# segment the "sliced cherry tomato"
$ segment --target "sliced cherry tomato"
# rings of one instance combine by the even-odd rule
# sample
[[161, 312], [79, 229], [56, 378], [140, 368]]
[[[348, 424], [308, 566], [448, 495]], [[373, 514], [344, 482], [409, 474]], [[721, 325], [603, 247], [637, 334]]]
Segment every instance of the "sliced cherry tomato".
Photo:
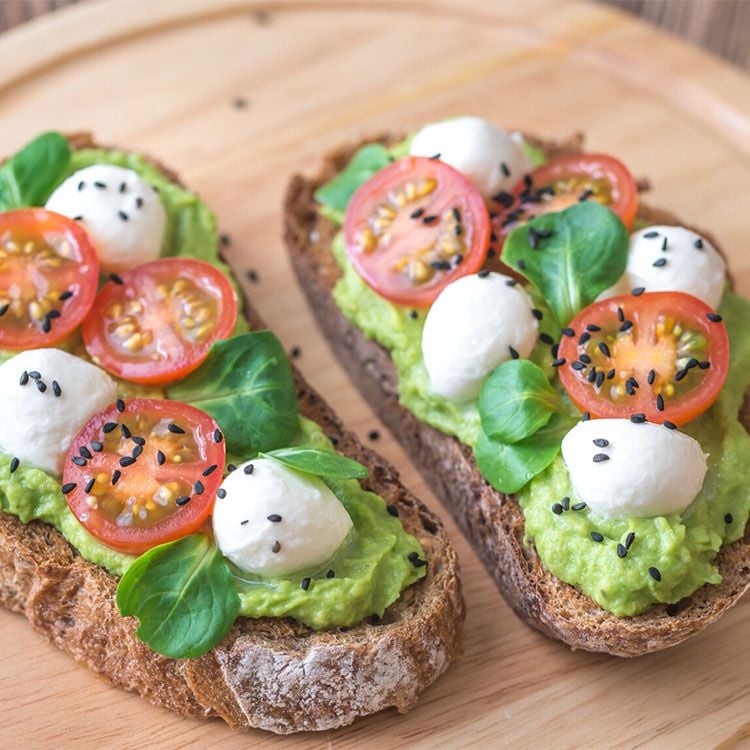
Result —
[[662, 423], [668, 421], [678, 425], [686, 424], [706, 411], [716, 400], [726, 379], [729, 360], [729, 340], [720, 316], [696, 297], [680, 292], [656, 292], [639, 295], [623, 295], [597, 302], [581, 311], [564, 331], [557, 355], [565, 362], [558, 362], [561, 381], [574, 403], [593, 417], [608, 418], [628, 418], [635, 414], [643, 414], [650, 421]]
[[619, 216], [626, 228], [630, 230], [637, 211], [638, 201], [637, 187], [627, 167], [618, 160], [610, 156], [601, 154], [576, 154], [555, 159], [537, 168], [517, 184], [512, 193], [502, 192], [491, 199], [499, 208], [492, 211], [492, 225], [495, 244], [493, 248], [499, 256], [505, 238], [515, 227], [540, 214], [560, 211], [582, 200], [595, 200], [607, 206]]
[[216, 422], [207, 414], [191, 406], [175, 401], [156, 399], [131, 399], [117, 402], [94, 415], [72, 442], [63, 473], [63, 491], [71, 511], [90, 533], [106, 545], [131, 554], [139, 554], [157, 545], [198, 531], [212, 511], [216, 492], [221, 482], [225, 460], [225, 442]]
[[89, 311], [95, 298], [99, 279], [99, 264], [95, 250], [84, 230], [73, 220], [40, 208], [33, 208], [0, 213], [0, 349], [20, 350], [50, 346], [63, 339], [81, 323]]
[[203, 261], [181, 257], [160, 259], [137, 267], [112, 278], [101, 290], [83, 327], [84, 343], [89, 354], [95, 362], [122, 379], [145, 384], [159, 384], [172, 382], [187, 375], [201, 364], [213, 343], [231, 333], [237, 319], [237, 299], [230, 282], [218, 269]]
[[429, 306], [449, 282], [480, 269], [487, 254], [490, 230], [488, 212], [482, 196], [463, 175], [439, 160], [420, 157], [406, 157], [379, 171], [356, 191], [347, 209], [344, 230], [347, 253], [359, 275], [380, 295], [399, 304], [420, 307]]

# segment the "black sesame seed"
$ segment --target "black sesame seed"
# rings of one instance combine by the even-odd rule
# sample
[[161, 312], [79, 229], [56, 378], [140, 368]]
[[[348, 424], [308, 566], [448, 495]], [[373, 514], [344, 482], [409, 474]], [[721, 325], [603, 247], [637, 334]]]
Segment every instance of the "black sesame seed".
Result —
[[103, 425], [102, 430], [105, 434], [111, 433], [118, 426], [118, 422], [108, 422]]
[[557, 515], [561, 515], [563, 512], [563, 506], [559, 503], [554, 503], [551, 508], [553, 513]]
[[410, 318], [414, 320], [418, 319], [419, 315], [417, 311], [416, 310], [412, 310], [410, 313]]
[[423, 207], [420, 207], [415, 210], [410, 214], [410, 218], [413, 219], [417, 219], [421, 217], [424, 213], [425, 211]]
[[571, 363], [571, 367], [575, 370], [580, 371], [585, 369], [585, 364], [579, 361], [575, 361]]
[[613, 368], [608, 371], [606, 376], [608, 380], [610, 380], [614, 378], [616, 373], [615, 369]]
[[598, 342], [597, 347], [602, 354], [606, 357], [611, 357], [611, 353], [608, 345], [604, 342]]
[[27, 384], [29, 380], [29, 374], [27, 371], [23, 371], [23, 372], [20, 377], [19, 381], [19, 385], [23, 386]]
[[144, 446], [146, 442], [145, 439], [141, 436], [137, 436], [137, 435], [131, 437], [132, 441], [137, 444], [137, 445]]
[[215, 443], [221, 443], [223, 438], [222, 432], [218, 429], [215, 429], [213, 435], [213, 439]]
[[221, 488], [218, 488], [216, 492], [216, 496], [221, 499], [225, 498], [227, 493], [225, 489]]
[[685, 366], [686, 369], [691, 369], [699, 365], [699, 361], [695, 358], [691, 357], [688, 361]]
[[58, 382], [59, 381], [53, 380], [52, 383], [52, 387], [53, 393], [55, 397], [60, 397], [62, 394], [61, 388]]
[[632, 295], [637, 297], [642, 295], [645, 291], [645, 287], [640, 286], [642, 287], [636, 287], [631, 290]]
[[542, 342], [546, 344], [551, 345], [554, 343], [554, 339], [548, 334], [544, 332], [542, 332], [539, 336], [539, 338]]
[[634, 532], [630, 532], [626, 535], [625, 544], [626, 548], [629, 549], [632, 545], [634, 541], [635, 537], [635, 533]]
[[617, 554], [619, 558], [623, 558], [626, 557], [628, 551], [625, 545], [621, 543], [618, 543], [617, 548]]
[[506, 286], [513, 287], [517, 285], [518, 281], [515, 279], [510, 278], [512, 279], [507, 279], [505, 282]]
[[142, 208], [144, 202], [142, 196], [141, 198], [140, 196], [136, 198], [136, 202], [135, 203], [137, 208], [140, 209]]
[[386, 509], [389, 514], [394, 517], [399, 517], [399, 513], [397, 508], [396, 506], [391, 504], [386, 506]]
[[281, 550], [281, 546], [280, 541], [276, 540], [271, 547], [271, 551], [275, 554], [279, 552]]
[[543, 312], [535, 308], [533, 309], [532, 310], [532, 315], [538, 320], [542, 320], [543, 318]]
[[273, 523], [277, 523], [282, 521], [282, 516], [278, 514], [271, 514], [267, 516], [267, 520]]
[[122, 423], [120, 426], [121, 431], [124, 438], [129, 439], [133, 436], [130, 430], [126, 424]]
[[595, 446], [602, 448], [606, 447], [609, 445], [609, 441], [607, 439], [601, 438], [597, 438], [592, 441]]
[[78, 222], [83, 221], [84, 217], [82, 215], [78, 215], [74, 217], [73, 216], [73, 220]]
[[567, 362], [565, 358], [557, 358], [551, 362], [551, 366], [554, 367], [558, 367], [563, 365]]
[[528, 236], [529, 246], [533, 249], [538, 249], [539, 242], [540, 236], [536, 229], [531, 226], [528, 231]]
[[591, 338], [591, 334], [589, 332], [585, 331], [584, 331], [579, 338], [579, 345], [583, 345], [587, 343]]
[[676, 424], [668, 420], [663, 421], [663, 426], [671, 430], [676, 430], [677, 428]]
[[628, 378], [628, 382], [636, 389], [640, 387], [638, 382], [635, 377], [631, 376]]
[[0, 317], [1, 317], [6, 314], [11, 304], [7, 303], [0, 306]]
[[158, 450], [157, 453], [157, 462], [159, 465], [163, 465], [166, 461], [166, 457], [164, 453], [160, 450]]
[[630, 415], [630, 422], [638, 424], [647, 422], [645, 413], [635, 413]]
[[62, 492], [66, 495], [71, 493], [77, 486], [77, 484], [73, 482], [68, 482], [70, 483], [63, 484], [62, 487]]
[[501, 205], [505, 208], [509, 208], [513, 204], [514, 200], [513, 195], [506, 191], [501, 191], [493, 196], [492, 200], [497, 203]]
[[113, 486], [116, 485], [119, 480], [121, 476], [121, 472], [119, 469], [115, 469], [113, 473], [111, 480], [111, 483]]
[[704, 245], [702, 238], [697, 238], [694, 242], [694, 246], [698, 249], [703, 249]]
[[688, 373], [688, 369], [687, 368], [683, 368], [679, 370], [678, 370], [675, 375], [675, 381], [678, 382], [685, 378]]
[[416, 558], [411, 561], [413, 566], [417, 568], [423, 567], [427, 565], [427, 562], [422, 559]]
[[486, 278], [490, 275], [490, 271], [486, 270], [482, 270], [477, 273], [478, 278]]
[[46, 319], [51, 320], [55, 319], [60, 317], [61, 315], [60, 311], [56, 310], [52, 310], [48, 312], [47, 312], [45, 316]]
[[40, 393], [44, 393], [47, 389], [47, 385], [41, 379], [36, 381], [36, 386]]
[[703, 370], [707, 369], [711, 366], [709, 361], [700, 361], [698, 367], [699, 365], [699, 369]]
[[525, 174], [527, 175], [524, 175], [523, 180], [524, 184], [527, 189], [531, 188], [533, 184], [533, 180], [529, 174]]
[[436, 160], [440, 159], [442, 153], [438, 152], [429, 157], [432, 160]]
[[246, 519], [242, 521], [241, 520], [240, 525], [246, 525], [250, 522], [248, 521], [250, 520]]
[[429, 225], [433, 223], [438, 219], [438, 215], [427, 215], [429, 216], [425, 216], [422, 220], [422, 224]]
[[568, 511], [570, 508], [570, 497], [567, 496], [562, 498], [561, 502], [563, 509], [563, 510]]
[[64, 301], [70, 298], [74, 295], [73, 291], [69, 290], [66, 290], [59, 295], [59, 299], [60, 301]]
[[124, 468], [133, 465], [137, 460], [131, 456], [124, 456], [119, 459], [119, 465]]
[[589, 421], [591, 417], [590, 413], [589, 411], [585, 411], [582, 415], [581, 420], [583, 422]]
[[98, 441], [92, 441], [91, 444], [92, 449], [96, 452], [100, 452], [103, 450], [104, 446], [102, 442]]
[[123, 280], [119, 274], [113, 273], [111, 274], [110, 275], [110, 280], [119, 285], [123, 285], [124, 284]]
[[643, 234], [644, 238], [649, 238], [647, 239], [655, 238], [659, 236], [659, 232], [654, 230], [653, 230]]
[[217, 464], [213, 464], [208, 467], [202, 472], [202, 476], [205, 477], [209, 476], [212, 473], [218, 468]]
[[51, 321], [49, 318], [45, 318], [42, 325], [42, 331], [45, 333], [49, 333], [51, 330]]
[[333, 569], [329, 569], [326, 573], [326, 578], [330, 579], [335, 577], [335, 573]]
[[721, 322], [722, 320], [722, 316], [717, 313], [712, 312], [705, 315], [710, 322]]
[[191, 497], [186, 495], [182, 495], [184, 496], [179, 496], [175, 501], [176, 505], [181, 506], [186, 505], [191, 499]]
[[93, 488], [96, 482], [96, 478], [95, 477], [91, 477], [86, 484], [84, 488], [85, 494], [89, 494]]
[[652, 265], [654, 267], [660, 268], [666, 266], [668, 262], [667, 258], [662, 257], [662, 258], [657, 259]]
[[505, 177], [509, 177], [511, 174], [511, 172], [506, 162], [501, 162], [501, 163], [500, 167], [502, 172]]
[[592, 367], [589, 371], [588, 375], [587, 376], [587, 380], [589, 383], [593, 383], [596, 379], [597, 375], [597, 371], [595, 367]]
[[238, 467], [232, 463], [230, 463], [226, 465], [226, 467], [227, 473], [231, 473], [235, 471]]
[[127, 190], [127, 183], [123, 182], [122, 182], [119, 187], [119, 192], [121, 193], [125, 193]]
[[561, 334], [562, 334], [568, 337], [572, 337], [575, 335], [575, 331], [571, 328], [568, 327], [560, 329]]
[[595, 192], [591, 189], [587, 189], [579, 196], [578, 201], [580, 202], [584, 202], [588, 200], [594, 193]]
[[571, 506], [572, 511], [580, 511], [586, 508], [588, 505], [584, 502], [580, 502]]
[[635, 389], [631, 381], [629, 379], [625, 384], [625, 388], [627, 395], [632, 396], [636, 395], [635, 394]]
[[252, 269], [249, 269], [246, 274], [248, 279], [251, 283], [257, 283], [259, 280], [259, 276], [256, 270]]
[[596, 332], [601, 331], [601, 327], [595, 324], [587, 324], [586, 326], [586, 330], [590, 332]]
[[9, 468], [10, 474], [13, 474], [18, 468], [20, 464], [20, 462], [18, 458], [17, 457], [13, 457], [10, 462], [10, 464]]
[[622, 308], [623, 307], [618, 306], [617, 311], [617, 315], [618, 319], [620, 322], [624, 322], [625, 318], [624, 312]]
[[434, 261], [430, 263], [431, 267], [436, 270], [450, 270], [451, 266], [450, 262], [446, 261]]
[[96, 181], [92, 184], [99, 189], [106, 189], [107, 187], [106, 183], [100, 181]]
[[520, 355], [519, 355], [518, 351], [511, 346], [508, 347], [511, 358], [511, 359], [515, 359], [513, 360], [519, 359]]
[[662, 251], [665, 252], [668, 250], [667, 245], [668, 241], [666, 236], [665, 236], [662, 243], [661, 248]]
[[87, 464], [87, 460], [79, 456], [73, 456], [71, 460], [74, 464], [80, 467], [85, 467]]
[[604, 537], [601, 533], [594, 531], [590, 532], [591, 539], [595, 542], [599, 543], [603, 542]]
[[199, 495], [203, 494], [205, 488], [204, 487], [203, 483], [199, 480], [197, 481], [196, 481], [193, 488], [194, 494]]
[[517, 267], [520, 271], [524, 271], [526, 268], [525, 260], [519, 259], [517, 263]]
[[725, 523], [729, 525], [733, 523], [733, 516], [731, 513], [727, 513], [726, 515], [725, 513], [724, 519]]
[[656, 406], [658, 411], [664, 411], [665, 406], [664, 404], [664, 400], [662, 394], [658, 394], [656, 400]]
[[579, 360], [584, 363], [587, 364], [591, 364], [591, 360], [592, 361], [590, 356], [584, 353], [579, 356]]
[[174, 423], [169, 423], [167, 427], [168, 431], [174, 434], [185, 434], [185, 430], [176, 424]]
[[658, 582], [661, 581], [661, 574], [659, 570], [655, 567], [654, 568], [653, 566], [648, 568], [648, 572], [651, 577]]
[[633, 325], [632, 321], [626, 320], [621, 325], [619, 329], [620, 332], [625, 332], [629, 330], [633, 327]]
[[610, 456], [606, 454], [602, 453], [598, 453], [593, 456], [593, 462], [597, 463], [606, 461], [610, 460]]
[[304, 578], [303, 578], [300, 584], [301, 588], [306, 591], [308, 590], [311, 583], [311, 579], [310, 577], [306, 577]]
[[120, 398], [118, 398], [115, 403], [115, 404], [117, 411], [122, 413], [125, 409], [125, 405], [124, 401]]
[[648, 384], [651, 385], [654, 383], [656, 374], [654, 369], [651, 369], [648, 374], [647, 379]]
[[372, 441], [376, 441], [380, 439], [380, 434], [378, 430], [371, 430], [368, 434], [368, 438]]
[[87, 459], [91, 459], [92, 455], [88, 448], [85, 446], [81, 446], [79, 449], [79, 453], [83, 458]]

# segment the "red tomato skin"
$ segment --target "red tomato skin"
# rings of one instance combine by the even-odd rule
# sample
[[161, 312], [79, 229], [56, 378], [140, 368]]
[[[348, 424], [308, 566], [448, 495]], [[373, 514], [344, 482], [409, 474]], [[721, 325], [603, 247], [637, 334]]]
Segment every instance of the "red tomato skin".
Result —
[[[121, 379], [146, 385], [163, 385], [182, 379], [199, 367], [206, 357], [213, 343], [230, 335], [235, 325], [238, 313], [237, 295], [227, 277], [211, 264], [191, 258], [170, 257], [156, 260], [119, 274], [122, 285], [114, 280], [107, 282], [101, 289], [83, 326], [83, 339], [87, 351], [94, 361], [108, 371]], [[106, 323], [105, 311], [125, 294], [136, 293], [144, 286], [143, 280], [162, 278], [171, 281], [180, 278], [202, 278], [209, 279], [212, 286], [216, 288], [222, 299], [222, 310], [216, 331], [200, 346], [172, 354], [168, 361], [154, 364], [144, 363], [136, 359], [126, 359], [110, 345], [104, 327]], [[159, 335], [158, 328], [154, 335]]]
[[[417, 308], [428, 308], [447, 284], [463, 276], [476, 272], [482, 268], [489, 247], [490, 229], [489, 214], [483, 197], [471, 182], [462, 174], [443, 162], [425, 157], [407, 156], [382, 169], [356, 190], [347, 207], [343, 230], [348, 257], [360, 277], [380, 296], [399, 305]], [[390, 287], [381, 268], [373, 267], [378, 251], [368, 258], [357, 249], [356, 235], [364, 225], [364, 219], [375, 204], [381, 202], [392, 184], [424, 175], [435, 176], [447, 183], [457, 194], [455, 201], [463, 203], [462, 214], [465, 220], [467, 210], [470, 215], [472, 236], [471, 245], [462, 262], [440, 277], [436, 283], [422, 287], [394, 288], [391, 280]]]
[[[95, 537], [106, 546], [128, 554], [139, 555], [157, 545], [178, 539], [200, 530], [213, 510], [216, 491], [221, 483], [226, 457], [226, 447], [223, 437], [217, 443], [215, 435], [219, 428], [214, 419], [200, 410], [185, 403], [163, 399], [137, 399], [125, 399], [125, 411], [119, 412], [114, 403], [95, 414], [72, 441], [64, 466], [62, 484], [75, 483], [77, 488], [65, 496], [67, 504], [80, 523]], [[149, 452], [147, 440], [144, 452], [131, 467], [121, 468], [113, 454], [95, 453], [86, 466], [80, 467], [72, 462], [72, 458], [80, 455], [80, 447], [87, 447], [95, 440], [101, 440], [102, 428], [105, 423], [123, 421], [141, 412], [147, 412], [180, 421], [181, 424], [195, 428], [206, 457], [202, 462], [188, 465], [191, 471], [190, 482], [200, 481], [204, 486], [204, 493], [192, 495], [189, 503], [148, 529], [119, 526], [93, 511], [87, 504], [82, 478], [87, 472], [93, 474], [99, 471], [110, 473], [116, 468], [123, 473], [134, 469], [150, 477], [163, 469]], [[218, 467], [207, 476], [203, 476], [203, 470], [214, 463]]]
[[76, 222], [66, 217], [42, 208], [30, 208], [0, 212], [0, 238], [7, 232], [20, 231], [28, 237], [40, 233], [44, 235], [65, 234], [78, 255], [79, 265], [70, 283], [66, 283], [64, 291], [72, 292], [71, 297], [60, 301], [60, 316], [52, 321], [49, 332], [45, 333], [35, 327], [24, 335], [9, 330], [0, 323], [0, 349], [18, 351], [52, 346], [69, 336], [81, 323], [89, 312], [96, 296], [99, 277], [99, 261], [94, 247], [84, 229]]
[[[643, 413], [649, 421], [657, 423], [671, 422], [680, 427], [694, 420], [710, 408], [719, 396], [727, 377], [730, 352], [729, 338], [724, 323], [710, 321], [707, 316], [715, 312], [701, 300], [683, 292], [651, 292], [637, 296], [626, 294], [596, 302], [583, 310], [568, 325], [576, 334], [572, 337], [563, 336], [559, 348], [559, 356], [567, 361], [558, 370], [561, 382], [574, 404], [583, 412], [588, 412], [592, 418], [628, 418], [635, 413]], [[603, 321], [617, 320], [617, 307], [627, 310], [626, 317], [639, 325], [639, 317], [647, 322], [654, 311], [673, 313], [680, 321], [688, 322], [703, 333], [709, 342], [708, 360], [711, 365], [700, 386], [671, 404], [668, 400], [663, 411], [658, 409], [647, 383], [641, 383], [635, 395], [623, 406], [609, 400], [598, 397], [583, 375], [569, 367], [582, 350], [577, 340], [588, 324], [602, 325]]]

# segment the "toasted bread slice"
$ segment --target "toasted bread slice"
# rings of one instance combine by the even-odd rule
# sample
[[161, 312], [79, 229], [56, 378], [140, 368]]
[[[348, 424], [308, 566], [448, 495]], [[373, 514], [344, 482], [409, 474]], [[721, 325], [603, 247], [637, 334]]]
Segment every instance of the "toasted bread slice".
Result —
[[[494, 490], [478, 470], [471, 450], [455, 439], [423, 423], [398, 402], [397, 375], [388, 352], [347, 321], [330, 295], [340, 273], [330, 248], [338, 227], [318, 214], [313, 196], [317, 187], [330, 179], [346, 165], [361, 143], [341, 147], [327, 156], [317, 177], [294, 176], [289, 184], [285, 201], [285, 239], [295, 272], [313, 311], [332, 348], [362, 394], [410, 454], [423, 475], [475, 547], [506, 600], [524, 620], [547, 635], [567, 643], [570, 647], [630, 658], [670, 647], [701, 631], [734, 605], [750, 585], [750, 535], [723, 549], [715, 560], [724, 581], [718, 585], [706, 585], [678, 604], [652, 606], [641, 615], [621, 619], [599, 607], [592, 599], [547, 572], [534, 547], [524, 543], [524, 517], [513, 497]], [[583, 138], [577, 134], [564, 142], [547, 142], [527, 135], [527, 139], [552, 157], [581, 151]], [[648, 223], [683, 224], [669, 212], [641, 205], [638, 216]], [[746, 427], [750, 426], [750, 401], [747, 397], [740, 417]], [[387, 136], [368, 140], [391, 142], [399, 139]]]
[[[405, 529], [419, 539], [428, 560], [427, 577], [407, 589], [384, 614], [350, 628], [317, 632], [290, 619], [238, 619], [226, 639], [202, 658], [177, 660], [159, 656], [135, 637], [136, 619], [121, 617], [115, 603], [116, 578], [82, 558], [52, 526], [39, 522], [24, 524], [11, 515], [0, 513], [0, 603], [27, 617], [36, 631], [114, 685], [139, 693], [152, 702], [187, 716], [221, 717], [234, 728], [259, 728], [285, 734], [305, 730], [325, 730], [349, 724], [357, 718], [392, 706], [402, 713], [414, 706], [420, 693], [442, 673], [457, 654], [465, 612], [456, 555], [440, 520], [401, 484], [396, 470], [345, 430], [327, 403], [295, 372], [301, 414], [318, 423], [337, 444], [338, 450], [369, 467], [370, 477], [362, 484], [395, 506]], [[252, 330], [266, 327], [249, 303], [244, 312]], [[69, 138], [78, 149], [95, 145], [87, 134], [78, 134]], [[178, 177], [161, 167], [174, 182]]]

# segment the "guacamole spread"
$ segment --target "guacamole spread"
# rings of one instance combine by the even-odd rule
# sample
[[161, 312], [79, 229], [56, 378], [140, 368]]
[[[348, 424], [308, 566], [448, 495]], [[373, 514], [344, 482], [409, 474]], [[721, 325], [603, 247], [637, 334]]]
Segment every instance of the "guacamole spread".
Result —
[[[233, 570], [240, 599], [239, 614], [250, 617], [275, 617], [290, 616], [316, 629], [351, 625], [373, 614], [379, 615], [399, 597], [401, 590], [425, 576], [425, 567], [416, 567], [407, 559], [411, 552], [424, 557], [419, 542], [404, 531], [400, 522], [387, 512], [384, 501], [373, 493], [364, 491], [356, 480], [325, 480], [352, 517], [353, 530], [343, 546], [324, 567], [335, 569], [335, 578], [317, 580], [316, 585], [304, 591], [299, 585], [300, 575], [314, 575], [320, 571], [297, 572], [293, 578], [254, 578], [238, 570]], [[140, 155], [108, 150], [87, 149], [73, 152], [69, 165], [60, 182], [76, 171], [90, 165], [106, 163], [133, 169], [158, 190], [168, 217], [162, 255], [182, 255], [200, 259], [215, 265], [231, 279], [240, 293], [228, 267], [219, 259], [216, 222], [213, 214], [196, 196], [168, 180], [160, 171]], [[0, 511], [15, 515], [24, 523], [39, 520], [54, 526], [84, 558], [106, 569], [113, 575], [122, 575], [137, 558], [109, 548], [92, 536], [78, 521], [70, 510], [57, 480], [40, 469], [20, 465], [11, 475], [9, 456], [0, 454]], [[333, 451], [333, 447], [317, 424], [301, 418], [294, 445]], [[160, 389], [118, 381], [120, 395], [164, 396]], [[83, 358], [88, 356], [77, 333], [63, 347]], [[247, 324], [240, 315], [234, 333], [247, 331]], [[13, 355], [0, 352], [0, 361]]]
[[[545, 472], [531, 480], [517, 496], [525, 517], [527, 540], [534, 543], [545, 566], [560, 579], [577, 586], [603, 607], [619, 616], [634, 615], [656, 602], [675, 602], [707, 583], [717, 583], [722, 579], [712, 562], [721, 546], [741, 538], [748, 518], [750, 475], [750, 438], [736, 417], [745, 391], [750, 385], [750, 302], [727, 291], [720, 310], [730, 338], [731, 356], [729, 375], [718, 401], [701, 417], [684, 428], [711, 457], [702, 492], [682, 516], [605, 521], [588, 510], [555, 515], [550, 507], [571, 493], [564, 463], [559, 456]], [[343, 273], [332, 294], [343, 314], [366, 335], [389, 350], [397, 371], [400, 402], [422, 421], [474, 448], [482, 430], [476, 400], [457, 404], [431, 392], [420, 349], [425, 314], [395, 305], [376, 294], [358, 275], [347, 259], [341, 232], [333, 242], [333, 252]], [[615, 547], [632, 531], [636, 536], [626, 559], [617, 558]], [[605, 544], [592, 544], [590, 534], [594, 529], [604, 536]], [[652, 566], [661, 572], [659, 583], [647, 573]], [[541, 364], [539, 349], [531, 357]]]

